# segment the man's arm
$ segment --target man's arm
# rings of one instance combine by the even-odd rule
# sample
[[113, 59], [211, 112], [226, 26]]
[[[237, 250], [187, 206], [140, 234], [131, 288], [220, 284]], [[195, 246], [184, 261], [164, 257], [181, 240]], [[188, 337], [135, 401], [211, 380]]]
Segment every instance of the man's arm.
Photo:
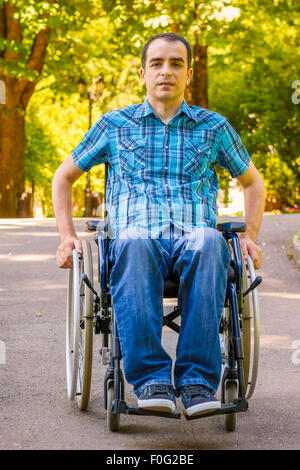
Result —
[[70, 155], [60, 166], [55, 172], [52, 185], [52, 194], [53, 206], [57, 224], [60, 235], [61, 243], [58, 248], [56, 255], [57, 264], [61, 268], [72, 268], [72, 249], [76, 249], [80, 254], [82, 251], [82, 247], [81, 243], [78, 239], [72, 220], [71, 203], [72, 198], [71, 193], [72, 184], [84, 173], [74, 162]]
[[241, 234], [240, 237], [241, 247], [246, 260], [249, 253], [253, 261], [255, 269], [257, 269], [261, 266], [262, 258], [262, 251], [256, 244], [258, 232], [261, 222], [265, 205], [265, 189], [263, 180], [260, 174], [251, 161], [249, 167], [243, 175], [237, 178], [243, 188], [245, 201], [245, 222], [247, 226], [247, 231]]

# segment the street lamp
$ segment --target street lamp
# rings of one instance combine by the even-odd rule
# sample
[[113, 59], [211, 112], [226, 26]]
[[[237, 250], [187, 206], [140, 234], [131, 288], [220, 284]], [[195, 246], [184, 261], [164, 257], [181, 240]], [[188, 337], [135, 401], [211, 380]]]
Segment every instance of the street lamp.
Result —
[[[93, 105], [102, 94], [104, 89], [104, 81], [103, 76], [101, 73], [97, 78], [93, 80], [91, 87], [88, 91], [87, 88], [87, 84], [84, 79], [80, 78], [77, 83], [78, 90], [81, 97], [87, 97], [89, 104], [89, 112], [88, 131], [92, 126], [92, 109]], [[88, 217], [92, 215], [92, 193], [90, 185], [90, 171], [87, 174], [87, 181], [85, 193], [85, 211], [84, 216]]]

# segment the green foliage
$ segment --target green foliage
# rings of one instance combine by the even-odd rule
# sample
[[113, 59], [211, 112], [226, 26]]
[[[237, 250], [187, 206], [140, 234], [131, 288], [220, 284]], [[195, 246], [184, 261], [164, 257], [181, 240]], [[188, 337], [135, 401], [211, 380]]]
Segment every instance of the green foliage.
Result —
[[269, 211], [276, 209], [283, 209], [286, 207], [294, 207], [297, 203], [297, 185], [299, 189], [299, 179], [297, 182], [297, 177], [291, 168], [282, 159], [277, 153], [267, 153], [263, 159], [253, 155], [253, 160], [259, 170], [264, 178], [267, 196], [266, 201], [266, 210]]
[[[35, 93], [29, 105], [26, 120], [26, 179], [29, 184], [34, 180], [36, 189], [35, 200], [36, 204], [42, 207], [43, 215], [53, 217], [51, 189], [54, 172], [63, 161], [72, 151], [81, 140], [88, 129], [88, 101], [80, 99], [78, 94], [67, 95], [63, 94], [58, 95], [47, 87], [50, 80], [41, 82], [40, 92]], [[84, 212], [84, 192], [86, 185], [86, 179], [83, 175], [75, 184], [73, 190], [73, 216], [82, 216]], [[104, 194], [104, 165], [91, 169], [91, 184], [94, 191]], [[96, 121], [100, 116], [99, 107], [95, 106], [93, 115]]]
[[33, 105], [27, 117], [26, 130], [26, 145], [25, 164], [26, 180], [31, 183], [34, 182], [35, 188], [35, 203], [38, 199], [45, 215], [51, 213], [49, 206], [48, 200], [51, 199], [51, 181], [55, 167], [58, 163], [58, 158], [56, 146], [51, 140], [51, 136], [47, 133], [47, 129], [43, 127], [37, 116], [38, 112], [36, 105]]
[[[52, 74], [61, 88], [66, 90], [72, 88], [72, 71], [76, 62], [76, 68], [81, 67], [80, 55], [74, 42], [74, 35], [81, 31], [82, 27], [91, 21], [98, 13], [99, 9], [97, 0], [63, 0], [59, 2], [51, 0], [10, 0], [9, 4], [15, 7], [13, 18], [20, 23], [20, 34], [13, 38], [9, 39], [0, 36], [0, 68], [8, 75], [20, 79], [27, 79], [33, 81], [48, 77]], [[41, 76], [29, 67], [28, 63], [37, 35], [48, 27], [51, 32], [50, 41], [47, 51], [46, 63]], [[6, 50], [17, 53], [17, 61], [14, 56], [11, 60], [3, 60], [1, 52]], [[0, 8], [7, 2], [0, 0]], [[64, 71], [69, 70], [69, 77]], [[59, 66], [61, 74], [57, 73]]]
[[233, 21], [228, 31], [231, 37], [230, 54], [212, 57], [209, 69], [210, 97], [210, 107], [226, 116], [241, 136], [244, 144], [264, 178], [267, 190], [267, 209], [283, 209], [287, 205], [293, 206], [299, 204], [300, 159], [299, 118], [300, 107], [292, 102], [293, 83], [299, 76], [298, 66], [300, 58], [299, 37], [296, 33], [299, 20], [296, 13], [299, 8], [291, 2], [252, 2], [238, 1], [234, 4], [241, 6], [241, 13], [238, 19]]
[[[170, 31], [176, 24], [177, 31], [188, 39], [193, 47], [196, 41], [208, 45], [208, 63], [209, 109], [226, 116], [241, 137], [244, 144], [264, 178], [267, 190], [268, 207], [278, 209], [299, 204], [299, 114], [300, 106], [292, 102], [293, 82], [300, 79], [298, 68], [300, 51], [299, 44], [299, 6], [292, 1], [268, 0], [249, 2], [245, 0], [190, 2], [179, 0], [143, 0], [63, 1], [58, 4], [45, 1], [15, 0], [23, 27], [23, 42], [0, 40], [0, 50], [7, 46], [20, 55], [19, 62], [10, 64], [10, 73], [20, 76], [26, 74], [26, 63], [35, 35], [46, 25], [51, 26], [52, 32], [41, 80], [29, 106], [27, 120], [26, 178], [35, 180], [41, 191], [45, 215], [52, 215], [50, 196], [52, 175], [58, 165], [81, 140], [88, 127], [88, 102], [86, 98], [79, 99], [76, 84], [80, 77], [90, 84], [100, 73], [104, 75], [105, 87], [102, 97], [93, 105], [93, 123], [103, 112], [144, 101], [145, 91], [139, 78], [140, 58], [143, 45], [153, 34]], [[76, 214], [83, 214], [85, 178], [81, 177], [74, 190]], [[103, 166], [92, 171], [92, 188], [103, 193]], [[228, 172], [217, 168], [221, 190], [227, 191], [229, 180]]]

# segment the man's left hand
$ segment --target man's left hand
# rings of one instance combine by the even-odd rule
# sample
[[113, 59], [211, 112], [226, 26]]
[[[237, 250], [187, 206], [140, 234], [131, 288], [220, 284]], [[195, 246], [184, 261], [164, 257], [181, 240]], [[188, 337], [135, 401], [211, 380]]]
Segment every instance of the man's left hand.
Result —
[[255, 269], [259, 269], [261, 267], [263, 255], [262, 256], [262, 251], [258, 245], [248, 236], [242, 236], [241, 234], [240, 239], [240, 245], [245, 259], [247, 262], [248, 255], [248, 253], [251, 257]]

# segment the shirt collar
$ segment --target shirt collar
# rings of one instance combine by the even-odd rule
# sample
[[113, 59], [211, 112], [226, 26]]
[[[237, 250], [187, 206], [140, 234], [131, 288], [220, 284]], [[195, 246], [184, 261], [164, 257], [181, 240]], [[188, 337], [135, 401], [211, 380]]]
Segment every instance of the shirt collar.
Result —
[[[143, 104], [141, 104], [140, 108], [139, 106], [135, 112], [135, 117], [140, 118], [142, 118], [152, 114], [157, 117], [154, 111], [151, 107], [147, 98], [146, 98]], [[186, 115], [191, 119], [197, 122], [197, 118], [194, 111], [193, 111], [192, 107], [188, 106], [185, 100], [186, 99], [184, 99], [181, 107], [173, 118], [173, 119], [177, 116], [179, 116], [182, 112]]]

